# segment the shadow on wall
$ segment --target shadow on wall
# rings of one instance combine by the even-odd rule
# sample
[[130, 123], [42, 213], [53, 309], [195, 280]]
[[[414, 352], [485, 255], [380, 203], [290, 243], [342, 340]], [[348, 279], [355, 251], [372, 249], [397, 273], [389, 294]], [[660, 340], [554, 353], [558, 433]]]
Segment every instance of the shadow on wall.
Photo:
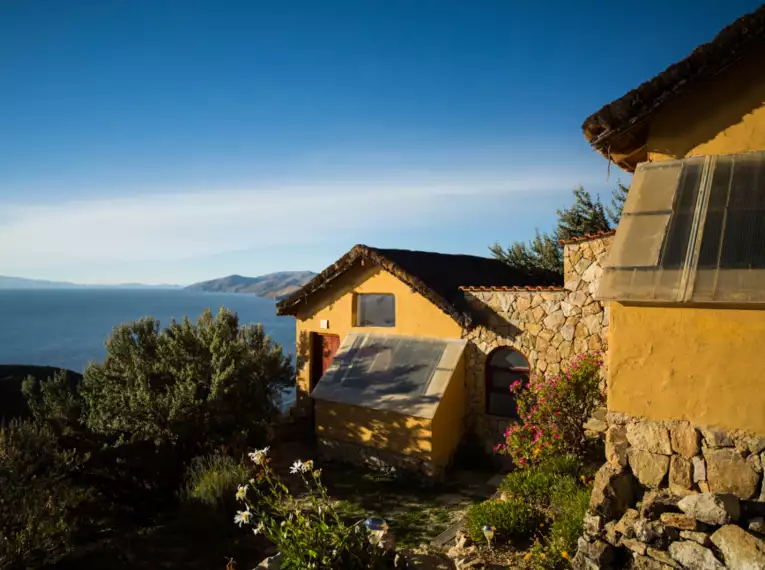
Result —
[[524, 331], [515, 325], [506, 317], [477, 297], [469, 296], [469, 302], [475, 316], [475, 324], [485, 328], [497, 335], [511, 340], [521, 335]]

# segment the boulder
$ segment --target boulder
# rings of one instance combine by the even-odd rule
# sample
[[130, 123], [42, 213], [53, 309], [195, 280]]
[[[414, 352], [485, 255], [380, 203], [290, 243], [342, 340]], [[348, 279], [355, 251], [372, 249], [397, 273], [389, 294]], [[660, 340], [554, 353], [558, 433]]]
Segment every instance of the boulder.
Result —
[[605, 541], [614, 546], [619, 547], [621, 538], [616, 529], [617, 521], [611, 521], [604, 525], [603, 533], [603, 537]]
[[670, 460], [669, 481], [670, 490], [677, 494], [682, 495], [691, 489], [693, 483], [692, 476], [693, 469], [692, 462], [688, 459], [679, 455], [673, 455]]
[[688, 459], [691, 458], [699, 453], [700, 443], [699, 433], [693, 426], [686, 422], [678, 422], [672, 426], [670, 431], [671, 447], [677, 453]]
[[670, 556], [684, 567], [690, 570], [726, 570], [726, 566], [716, 559], [712, 551], [694, 542], [684, 541], [670, 543], [669, 550]]
[[688, 515], [679, 513], [668, 513], [670, 512], [661, 514], [660, 519], [662, 523], [666, 526], [684, 530], [688, 530], [692, 531], [696, 530], [698, 524], [696, 519]]
[[587, 513], [583, 520], [583, 529], [585, 534], [595, 537], [598, 536], [602, 527], [602, 516], [594, 515]]
[[738, 520], [740, 513], [740, 507], [739, 500], [735, 496], [723, 494], [703, 493], [688, 496], [682, 499], [678, 503], [678, 507], [686, 514], [704, 523], [715, 525], [723, 525]]
[[756, 517], [749, 520], [747, 525], [749, 530], [761, 534], [765, 534], [765, 518], [761, 517]]
[[713, 544], [722, 552], [725, 562], [729, 568], [734, 568], [738, 570], [765, 570], [765, 541], [755, 537], [736, 525], [725, 525], [710, 536]]
[[711, 491], [715, 493], [731, 493], [742, 499], [748, 499], [754, 497], [760, 490], [761, 475], [754, 470], [750, 464], [733, 448], [725, 448], [721, 449], [708, 450], [705, 455], [707, 470], [707, 479]]
[[621, 469], [627, 466], [628, 462], [627, 451], [629, 447], [629, 443], [627, 439], [626, 428], [621, 425], [611, 425], [606, 432], [605, 445], [605, 453], [606, 459], [615, 469]]
[[669, 467], [670, 459], [668, 456], [656, 453], [645, 451], [633, 447], [628, 450], [628, 458], [631, 469], [642, 485], [653, 488], [659, 487], [667, 473]]
[[628, 471], [618, 471], [607, 463], [598, 470], [595, 476], [590, 501], [590, 509], [596, 513], [601, 515], [607, 520], [612, 520], [621, 516], [633, 502], [636, 491], [636, 486], [634, 478]]
[[664, 427], [654, 422], [646, 421], [631, 423], [627, 426], [627, 438], [631, 446], [636, 449], [642, 451], [666, 455], [668, 456], [672, 454], [671, 444], [668, 430]]

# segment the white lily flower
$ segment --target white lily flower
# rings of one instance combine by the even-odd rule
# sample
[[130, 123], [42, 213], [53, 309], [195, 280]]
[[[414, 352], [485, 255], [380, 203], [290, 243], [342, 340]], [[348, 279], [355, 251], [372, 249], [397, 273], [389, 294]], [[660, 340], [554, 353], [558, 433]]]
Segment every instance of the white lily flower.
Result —
[[263, 464], [267, 456], [270, 447], [266, 447], [261, 450], [256, 450], [249, 454], [250, 459], [257, 465]]
[[240, 528], [244, 524], [249, 524], [252, 516], [252, 514], [248, 509], [244, 511], [238, 511], [234, 518], [234, 522], [238, 524]]
[[300, 460], [296, 460], [292, 465], [290, 468], [290, 473], [292, 474], [296, 474], [302, 472], [304, 472], [304, 466], [305, 464]]

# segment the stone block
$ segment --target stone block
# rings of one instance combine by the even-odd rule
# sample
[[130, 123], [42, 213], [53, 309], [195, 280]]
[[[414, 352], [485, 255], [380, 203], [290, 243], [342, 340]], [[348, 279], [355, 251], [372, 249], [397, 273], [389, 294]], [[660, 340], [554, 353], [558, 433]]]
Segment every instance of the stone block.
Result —
[[677, 453], [688, 459], [698, 455], [700, 447], [700, 437], [698, 432], [689, 422], [678, 422], [673, 424], [670, 430], [671, 448]]
[[647, 556], [641, 556], [634, 553], [631, 565], [629, 566], [630, 570], [671, 570], [672, 566], [666, 565], [654, 559]]
[[708, 535], [704, 532], [698, 531], [684, 530], [680, 530], [680, 537], [686, 540], [690, 540], [699, 544], [703, 546], [710, 546], [711, 542]]
[[750, 531], [760, 534], [765, 534], [765, 518], [761, 517], [756, 517], [749, 520], [747, 526]]
[[611, 564], [615, 556], [615, 548], [603, 541], [598, 540], [587, 541], [581, 538], [578, 541], [578, 554], [582, 554], [591, 561], [596, 563], [598, 568], [604, 568]]
[[631, 538], [635, 536], [634, 527], [635, 523], [639, 520], [640, 516], [637, 510], [633, 509], [628, 509], [615, 525], [615, 531], [626, 537]]
[[583, 307], [587, 300], [588, 296], [584, 291], [578, 290], [568, 296], [568, 302], [574, 306], [579, 308]]
[[616, 529], [617, 525], [617, 521], [611, 521], [604, 525], [603, 532], [603, 536], [604, 540], [613, 546], [618, 547], [620, 544], [621, 539], [619, 534]]
[[594, 335], [600, 332], [602, 326], [601, 321], [601, 317], [596, 314], [584, 317], [582, 320], [590, 335]]
[[667, 491], [665, 488], [661, 490], [655, 490], [647, 491], [642, 498], [640, 515], [644, 518], [651, 520], [659, 519], [661, 515], [666, 512], [677, 512], [680, 498]]
[[693, 481], [695, 482], [706, 481], [707, 477], [706, 468], [706, 463], [704, 459], [700, 456], [692, 457], [693, 475]]
[[700, 545], [694, 542], [686, 541], [680, 541], [669, 544], [669, 553], [672, 558], [682, 566], [691, 570], [726, 570], [726, 567], [716, 558], [711, 550]]
[[627, 471], [620, 471], [615, 469], [608, 464], [604, 464], [595, 475], [590, 502], [591, 510], [601, 515], [607, 520], [612, 520], [621, 516], [633, 502], [636, 491], [635, 478]]
[[731, 448], [706, 450], [705, 455], [707, 467], [707, 479], [711, 491], [715, 493], [731, 493], [742, 499], [750, 499], [760, 492], [761, 474], [756, 472], [736, 450]]
[[632, 422], [627, 425], [627, 438], [631, 446], [638, 450], [665, 455], [672, 455], [672, 449], [668, 429], [656, 423], [649, 421]]
[[684, 530], [688, 530], [693, 531], [697, 529], [698, 524], [696, 519], [688, 515], [680, 513], [668, 513], [670, 512], [661, 514], [660, 519], [662, 523], [666, 526]]
[[734, 443], [733, 438], [728, 434], [722, 431], [708, 428], [701, 428], [701, 432], [704, 438], [704, 444], [710, 448], [733, 447]]
[[701, 522], [714, 525], [722, 525], [737, 521], [740, 516], [740, 504], [738, 498], [732, 495], [725, 494], [702, 493], [688, 496], [682, 499], [678, 502], [678, 507], [686, 514], [696, 519]]
[[659, 521], [653, 521], [643, 518], [639, 518], [634, 525], [635, 538], [645, 543], [652, 543], [662, 536], [664, 529], [662, 523]]
[[691, 489], [693, 483], [692, 476], [692, 462], [684, 457], [679, 455], [673, 455], [670, 460], [669, 483], [670, 490], [677, 494], [682, 495]]
[[746, 459], [748, 465], [757, 473], [763, 473], [763, 467], [760, 456], [756, 454], [750, 454]]
[[646, 555], [646, 544], [636, 539], [632, 538], [623, 538], [621, 542], [621, 546], [627, 548], [633, 552], [640, 555]]
[[711, 541], [721, 552], [728, 567], [743, 570], [765, 570], [765, 541], [755, 537], [736, 525], [725, 525], [710, 536]]
[[598, 536], [603, 525], [602, 516], [594, 515], [587, 513], [583, 520], [583, 529], [586, 534], [594, 537]]
[[669, 467], [670, 459], [668, 456], [637, 449], [633, 447], [628, 450], [628, 458], [631, 469], [642, 485], [653, 488], [659, 487], [666, 475]]
[[681, 568], [681, 566], [671, 558], [667, 551], [657, 549], [649, 546], [646, 550], [646, 554], [651, 558], [671, 568]]

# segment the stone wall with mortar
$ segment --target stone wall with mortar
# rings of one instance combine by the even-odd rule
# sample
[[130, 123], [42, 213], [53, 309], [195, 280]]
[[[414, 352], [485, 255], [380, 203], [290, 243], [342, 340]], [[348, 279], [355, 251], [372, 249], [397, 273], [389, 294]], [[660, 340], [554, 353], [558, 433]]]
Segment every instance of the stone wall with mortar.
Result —
[[[598, 288], [606, 255], [613, 238], [609, 235], [578, 241], [564, 245], [564, 286], [556, 289], [530, 289], [470, 288], [464, 293], [473, 307], [484, 316], [485, 324], [465, 331], [463, 336], [469, 341], [466, 350], [466, 385], [468, 429], [473, 431], [483, 440], [487, 450], [500, 441], [508, 423], [508, 418], [487, 415], [486, 410], [485, 369], [488, 357], [497, 348], [506, 346], [515, 348], [527, 357], [532, 375], [558, 372], [563, 364], [577, 353], [596, 350], [607, 351], [609, 320], [608, 307], [594, 298]], [[593, 430], [605, 430], [604, 413], [591, 422]]]
[[741, 431], [721, 431], [681, 421], [653, 421], [612, 412], [607, 417], [609, 427], [606, 436], [606, 463], [596, 475], [588, 514], [585, 518], [585, 532], [573, 562], [575, 569], [614, 568], [631, 568], [651, 570], [686, 569], [765, 569], [765, 489], [763, 485], [763, 465], [765, 461], [765, 437]]

